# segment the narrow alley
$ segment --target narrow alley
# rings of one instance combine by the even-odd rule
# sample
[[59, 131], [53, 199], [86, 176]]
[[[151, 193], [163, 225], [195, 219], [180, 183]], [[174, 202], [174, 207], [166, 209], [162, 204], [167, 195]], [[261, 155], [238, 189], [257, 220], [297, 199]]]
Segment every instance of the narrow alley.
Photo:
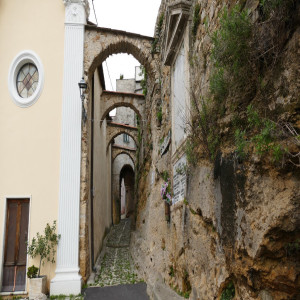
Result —
[[89, 287], [85, 292], [85, 299], [91, 300], [96, 299], [123, 299], [130, 299], [145, 300], [149, 298], [146, 292], [146, 284], [139, 279], [135, 271], [129, 248], [130, 244], [131, 223], [130, 219], [122, 219], [119, 224], [113, 226], [106, 239], [105, 245], [98, 261], [95, 267], [96, 273], [89, 282]]

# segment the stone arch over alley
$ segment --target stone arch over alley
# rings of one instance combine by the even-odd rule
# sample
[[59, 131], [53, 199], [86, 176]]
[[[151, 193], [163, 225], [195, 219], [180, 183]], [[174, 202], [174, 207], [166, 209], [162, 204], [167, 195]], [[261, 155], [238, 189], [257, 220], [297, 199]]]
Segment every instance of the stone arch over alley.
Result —
[[110, 122], [109, 124], [108, 122], [106, 139], [107, 151], [110, 145], [113, 140], [114, 139], [121, 134], [126, 134], [131, 137], [134, 141], [137, 146], [138, 138], [138, 128], [133, 126], [120, 124], [112, 122]]
[[101, 97], [101, 102], [103, 103], [103, 107], [102, 110], [104, 111], [102, 115], [101, 120], [105, 119], [109, 113], [109, 112], [118, 107], [127, 107], [131, 108], [142, 120], [144, 117], [145, 103], [145, 99], [144, 95], [138, 94], [127, 93], [121, 92], [103, 91]]
[[136, 154], [136, 149], [130, 148], [120, 147], [122, 146], [117, 145], [113, 145], [112, 148], [112, 163], [114, 162], [116, 158], [120, 155], [125, 154], [130, 158], [133, 164], [134, 166], [136, 162], [135, 152]]
[[153, 38], [123, 31], [86, 25], [85, 42], [84, 65], [84, 71], [86, 76], [90, 77], [99, 65], [103, 63], [108, 56], [119, 53], [125, 53], [133, 55], [146, 69], [150, 79], [155, 78], [155, 64], [151, 54], [152, 43], [154, 39]]

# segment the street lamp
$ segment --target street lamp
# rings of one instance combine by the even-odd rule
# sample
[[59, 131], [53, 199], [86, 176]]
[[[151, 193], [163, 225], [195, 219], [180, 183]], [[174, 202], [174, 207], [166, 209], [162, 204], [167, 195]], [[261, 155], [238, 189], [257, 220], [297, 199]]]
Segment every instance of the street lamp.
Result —
[[87, 118], [87, 114], [85, 109], [84, 104], [85, 95], [84, 95], [87, 88], [87, 84], [84, 79], [83, 76], [82, 78], [78, 84], [80, 91], [80, 96], [82, 103], [82, 118], [84, 123], [86, 122]]

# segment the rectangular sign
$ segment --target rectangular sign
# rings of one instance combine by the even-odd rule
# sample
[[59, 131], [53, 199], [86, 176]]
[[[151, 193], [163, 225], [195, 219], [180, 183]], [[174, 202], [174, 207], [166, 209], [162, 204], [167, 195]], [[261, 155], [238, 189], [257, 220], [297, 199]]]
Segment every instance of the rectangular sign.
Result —
[[186, 167], [186, 157], [184, 154], [173, 166], [173, 204], [184, 199], [186, 190], [186, 171], [185, 173]]
[[165, 153], [170, 143], [171, 139], [171, 130], [169, 130], [168, 134], [164, 140], [160, 148], [161, 157], [164, 153]]

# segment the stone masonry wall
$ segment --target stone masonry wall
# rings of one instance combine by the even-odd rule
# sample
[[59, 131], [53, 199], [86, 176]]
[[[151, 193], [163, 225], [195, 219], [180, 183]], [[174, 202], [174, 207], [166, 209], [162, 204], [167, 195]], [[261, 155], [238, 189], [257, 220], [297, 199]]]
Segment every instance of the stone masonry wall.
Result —
[[[165, 206], [160, 194], [164, 171], [172, 174], [172, 154], [171, 144], [164, 156], [160, 155], [160, 145], [171, 127], [172, 115], [171, 82], [171, 67], [163, 65], [167, 29], [168, 5], [179, 1], [163, 0], [157, 18], [157, 24], [163, 19], [160, 32], [156, 32], [157, 44], [153, 54], [158, 70], [158, 83], [147, 96], [147, 122], [144, 146], [143, 172], [138, 177], [138, 210], [136, 228], [132, 235], [131, 251], [140, 273], [147, 282], [151, 293], [157, 281], [163, 282], [191, 299], [224, 299], [224, 292], [230, 289], [231, 281], [235, 290], [235, 299], [274, 299], [299, 299], [300, 279], [299, 252], [300, 228], [299, 199], [299, 168], [287, 160], [281, 165], [271, 163], [270, 157], [261, 158], [251, 149], [246, 160], [239, 159], [234, 142], [232, 108], [237, 97], [244, 99], [244, 106], [251, 104], [261, 113], [291, 124], [299, 133], [299, 99], [300, 31], [299, 22], [293, 22], [293, 27], [288, 31], [281, 55], [273, 66], [266, 70], [261, 81], [266, 83], [267, 90], [256, 89], [250, 96], [242, 91], [228, 95], [223, 112], [217, 122], [221, 142], [218, 148], [218, 153], [211, 160], [204, 154], [203, 145], [198, 145], [193, 151], [198, 154], [196, 162], [188, 164], [186, 196], [185, 200], [171, 206], [171, 222], [165, 221]], [[196, 95], [197, 100], [209, 96], [209, 80], [213, 66], [211, 59], [212, 43], [212, 33], [220, 27], [220, 17], [225, 6], [233, 9], [236, 1], [206, 1], [191, 1], [192, 5], [188, 25], [190, 44], [189, 49], [190, 55], [189, 62], [190, 83], [188, 90], [191, 99]], [[253, 23], [257, 22], [261, 7], [258, 1], [247, 0], [240, 3], [248, 9]], [[193, 37], [193, 15], [196, 4], [200, 4], [199, 24]], [[294, 2], [294, 8], [289, 16], [289, 20], [299, 20], [299, 3]], [[295, 153], [300, 152], [296, 145], [292, 145], [295, 149], [288, 149]], [[157, 113], [162, 110], [162, 121], [158, 120]], [[191, 116], [195, 107], [191, 104]]]

